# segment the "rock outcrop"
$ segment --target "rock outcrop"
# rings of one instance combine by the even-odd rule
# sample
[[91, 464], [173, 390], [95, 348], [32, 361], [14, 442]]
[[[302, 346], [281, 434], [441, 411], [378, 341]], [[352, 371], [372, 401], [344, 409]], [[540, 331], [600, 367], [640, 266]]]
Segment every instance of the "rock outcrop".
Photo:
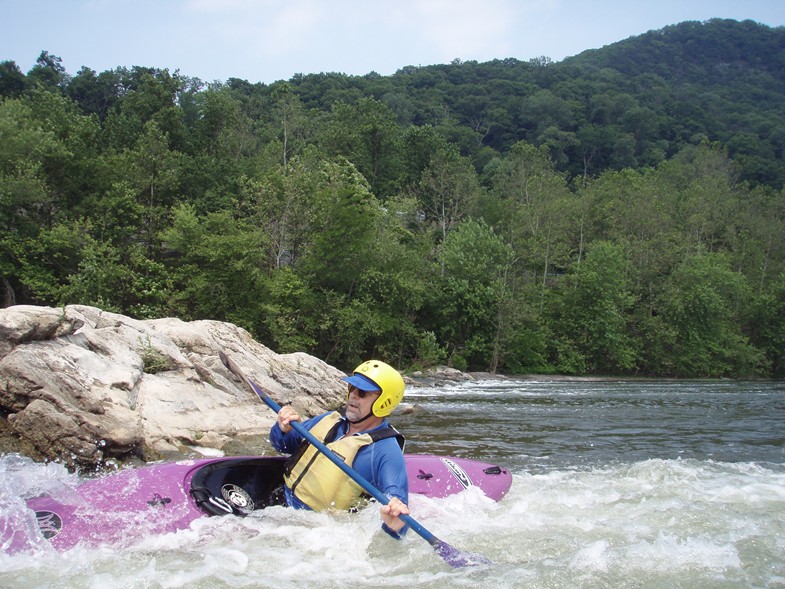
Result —
[[225, 368], [218, 357], [222, 350], [279, 403], [292, 402], [304, 417], [341, 405], [346, 391], [340, 380], [344, 373], [305, 353], [277, 354], [251, 338], [248, 332], [232, 324], [215, 321], [184, 322], [177, 319], [137, 320], [89, 306], [74, 305], [61, 308], [18, 306], [0, 309], [0, 421], [5, 430], [43, 458], [61, 460], [72, 466], [97, 466], [108, 460], [151, 460], [222, 451], [265, 453], [268, 431], [275, 419], [272, 411]]

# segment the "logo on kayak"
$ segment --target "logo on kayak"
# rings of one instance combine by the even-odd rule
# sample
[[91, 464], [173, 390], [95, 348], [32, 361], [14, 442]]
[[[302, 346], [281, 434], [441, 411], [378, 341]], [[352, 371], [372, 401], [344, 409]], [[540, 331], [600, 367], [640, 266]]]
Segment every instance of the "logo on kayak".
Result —
[[159, 493], [155, 493], [151, 500], [147, 501], [147, 504], [154, 507], [157, 506], [164, 506], [172, 502], [171, 498], [166, 497], [162, 497]]
[[36, 511], [35, 514], [38, 526], [44, 538], [48, 540], [56, 536], [62, 529], [63, 522], [61, 517], [56, 513], [49, 511]]
[[229, 504], [243, 513], [249, 513], [254, 510], [255, 506], [253, 499], [251, 497], [243, 488], [233, 484], [224, 484], [221, 489], [221, 495]]
[[467, 488], [472, 485], [472, 481], [466, 472], [456, 463], [446, 458], [440, 458], [441, 462], [445, 465], [458, 480], [463, 487]]

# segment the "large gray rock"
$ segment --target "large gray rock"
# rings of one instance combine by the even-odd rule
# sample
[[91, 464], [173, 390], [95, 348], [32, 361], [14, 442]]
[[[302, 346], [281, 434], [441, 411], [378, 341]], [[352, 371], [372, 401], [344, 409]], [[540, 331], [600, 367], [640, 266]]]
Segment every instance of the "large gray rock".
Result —
[[214, 321], [185, 322], [172, 318], [141, 321], [88, 306], [73, 305], [62, 308], [19, 306], [0, 309], [0, 415], [8, 416], [4, 426], [42, 458], [61, 460], [72, 465], [97, 465], [109, 458], [138, 458], [149, 460], [217, 451], [253, 449], [262, 453], [275, 415], [261, 400], [228, 372], [218, 357], [222, 350], [279, 403], [292, 402], [302, 415], [309, 416], [340, 405], [344, 398], [343, 373], [318, 359], [302, 353], [279, 355], [252, 339], [246, 331], [232, 324]]

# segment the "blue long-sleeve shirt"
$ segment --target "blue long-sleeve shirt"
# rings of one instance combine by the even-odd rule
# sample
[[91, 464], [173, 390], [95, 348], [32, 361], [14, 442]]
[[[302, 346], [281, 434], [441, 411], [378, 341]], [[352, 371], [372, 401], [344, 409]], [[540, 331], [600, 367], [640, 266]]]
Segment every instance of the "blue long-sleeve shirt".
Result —
[[[404, 457], [396, 438], [390, 437], [362, 447], [357, 453], [352, 468], [375, 487], [390, 498], [396, 497], [408, 505], [408, 480]], [[293, 454], [303, 441], [303, 437], [293, 429], [284, 434], [276, 423], [270, 430], [270, 442], [278, 452]], [[289, 488], [285, 487], [287, 501], [292, 508], [310, 508], [293, 494]], [[340, 423], [335, 440], [346, 435], [349, 425], [344, 417]], [[303, 421], [302, 425], [309, 430], [329, 413]], [[395, 537], [403, 535], [407, 528], [405, 527], [397, 534], [387, 526], [383, 524], [384, 531]], [[388, 426], [387, 420], [377, 427], [360, 433], [368, 433]]]

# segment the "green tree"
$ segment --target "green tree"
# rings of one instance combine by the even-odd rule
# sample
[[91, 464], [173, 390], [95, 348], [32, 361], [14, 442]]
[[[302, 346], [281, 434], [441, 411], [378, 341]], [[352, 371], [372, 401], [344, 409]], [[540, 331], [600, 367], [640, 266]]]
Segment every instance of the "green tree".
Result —
[[39, 88], [30, 92], [27, 98], [36, 125], [50, 132], [61, 147], [57, 154], [53, 153], [43, 160], [43, 170], [56, 198], [56, 206], [63, 213], [78, 210], [85, 195], [94, 188], [97, 181], [98, 152], [97, 147], [100, 129], [97, 117], [83, 115], [74, 102], [58, 93], [44, 91]]
[[676, 375], [688, 377], [724, 376], [742, 376], [754, 374], [759, 370], [762, 356], [742, 332], [743, 314], [750, 301], [749, 285], [743, 275], [731, 269], [726, 254], [706, 253], [687, 257], [672, 273], [661, 296], [661, 313], [672, 334], [672, 363]]
[[615, 374], [627, 372], [634, 367], [638, 353], [635, 342], [629, 335], [629, 312], [634, 303], [634, 297], [627, 288], [625, 269], [627, 264], [623, 248], [608, 242], [595, 242], [588, 251], [585, 261], [573, 268], [559, 297], [554, 300], [555, 307], [552, 329], [556, 335], [556, 351], [558, 368], [570, 372]]
[[23, 100], [4, 99], [0, 104], [0, 270], [2, 276], [3, 302], [6, 306], [16, 302], [16, 292], [24, 285], [21, 276], [22, 261], [27, 244], [34, 241], [42, 226], [52, 223], [54, 197], [47, 181], [46, 168], [48, 162], [64, 157], [68, 152], [52, 131], [41, 128], [31, 107]]
[[433, 226], [438, 240], [444, 240], [453, 227], [474, 213], [476, 204], [481, 192], [478, 177], [469, 160], [459, 155], [457, 150], [448, 148], [447, 150], [439, 150], [432, 157], [427, 167], [423, 170], [420, 180], [413, 193], [420, 204], [426, 222]]
[[770, 284], [774, 283], [785, 268], [785, 193], [762, 187], [758, 187], [750, 191], [738, 191], [739, 205], [737, 211], [729, 221], [734, 225], [726, 234], [733, 267], [745, 274], [754, 290], [759, 294], [766, 292]]
[[138, 138], [135, 148], [124, 152], [114, 159], [118, 165], [118, 172], [123, 180], [134, 189], [140, 204], [145, 210], [144, 226], [139, 228], [143, 240], [147, 245], [150, 258], [158, 246], [158, 235], [168, 223], [168, 211], [177, 201], [182, 161], [182, 155], [178, 152], [170, 150], [167, 136], [154, 121], [150, 121], [145, 125], [144, 132]]
[[512, 251], [487, 224], [469, 219], [461, 223], [445, 239], [441, 247], [440, 261], [443, 271], [439, 289], [430, 303], [434, 321], [432, 328], [446, 344], [450, 352], [450, 362], [461, 368], [473, 367], [495, 372], [507, 351], [507, 343], [518, 326], [512, 304], [513, 300], [511, 282]]
[[276, 101], [273, 113], [275, 118], [275, 122], [278, 126], [277, 134], [281, 156], [280, 162], [286, 172], [290, 159], [296, 154], [301, 152], [309, 135], [310, 123], [302, 103], [298, 96], [294, 93], [291, 85], [287, 83], [281, 83], [273, 89], [272, 98]]
[[11, 60], [0, 61], [0, 97], [15, 98], [19, 98], [25, 91], [27, 87], [27, 80], [24, 74], [16, 63]]
[[781, 273], [770, 290], [757, 296], [752, 306], [752, 327], [750, 335], [751, 344], [764, 353], [766, 366], [764, 374], [768, 374], [779, 379], [785, 378], [785, 273]]
[[83, 237], [77, 271], [68, 276], [68, 282], [60, 290], [58, 298], [60, 304], [80, 303], [126, 314], [140, 319], [157, 318], [171, 313], [172, 280], [165, 267], [159, 262], [149, 259], [144, 248], [137, 243], [126, 249], [121, 249], [110, 242], [99, 242], [86, 233]]
[[241, 112], [241, 107], [240, 103], [229, 90], [211, 84], [207, 89], [197, 94], [194, 99], [198, 115], [194, 123], [194, 129], [191, 135], [191, 140], [198, 147], [198, 151], [214, 157], [236, 157], [241, 150], [232, 150], [227, 154], [227, 139], [240, 124]]
[[371, 98], [362, 98], [356, 105], [340, 102], [335, 104], [317, 141], [322, 148], [328, 155], [346, 157], [370, 183], [371, 191], [382, 200], [398, 191], [395, 183], [400, 168], [399, 147], [399, 133], [395, 115], [386, 104]]
[[[359, 271], [360, 276], [352, 297], [361, 301], [370, 309], [374, 318], [373, 331], [366, 339], [366, 349], [399, 365], [415, 360], [420, 363], [428, 363], [436, 357], [441, 357], [442, 351], [434, 336], [423, 330], [420, 321], [424, 306], [433, 283], [432, 269], [428, 254], [433, 250], [433, 244], [428, 235], [418, 230], [418, 205], [413, 199], [402, 197], [386, 201], [375, 221], [372, 246], [366, 253], [363, 266]], [[361, 351], [358, 356], [346, 359], [350, 365], [363, 358]]]
[[434, 126], [427, 125], [423, 126], [409, 126], [403, 132], [402, 142], [403, 146], [403, 159], [400, 185], [405, 190], [410, 190], [419, 183], [423, 173], [438, 152], [447, 152], [450, 148], [448, 142]]
[[320, 182], [320, 166], [314, 158], [306, 155], [289, 161], [286, 166], [280, 165], [260, 178], [243, 177], [240, 181], [240, 191], [236, 203], [238, 214], [260, 229], [266, 236], [269, 251], [267, 267], [276, 269], [297, 264], [310, 245], [316, 221], [312, 195], [318, 194]]
[[262, 305], [266, 290], [263, 268], [264, 234], [235, 218], [227, 211], [198, 216], [190, 205], [180, 205], [174, 208], [172, 226], [162, 232], [162, 242], [170, 254], [167, 261], [173, 282], [172, 307], [179, 317], [189, 320], [207, 318], [232, 322], [258, 335], [263, 329]]
[[495, 220], [515, 253], [532, 275], [539, 277], [541, 305], [545, 298], [548, 276], [556, 270], [568, 267], [574, 246], [580, 246], [581, 211], [570, 192], [563, 174], [557, 172], [546, 146], [538, 148], [524, 142], [516, 143], [504, 159], [496, 163], [491, 178], [492, 192], [502, 204], [498, 212], [499, 218]]
[[110, 70], [98, 74], [90, 68], [82, 67], [68, 84], [67, 91], [68, 96], [77, 103], [85, 114], [96, 114], [103, 122], [111, 109], [120, 101], [120, 94], [121, 76], [115, 71]]
[[29, 83], [34, 85], [38, 85], [47, 90], [58, 92], [64, 91], [68, 83], [69, 78], [62, 64], [62, 58], [51, 54], [47, 51], [42, 51], [36, 61], [36, 65], [28, 72], [27, 78]]
[[133, 148], [139, 136], [143, 134], [148, 123], [152, 120], [167, 138], [168, 147], [174, 150], [186, 151], [186, 131], [183, 111], [178, 104], [178, 98], [186, 87], [186, 81], [176, 72], [171, 75], [167, 69], [160, 70], [135, 66], [129, 70], [121, 68], [116, 71], [119, 75], [119, 93], [121, 97], [104, 122], [104, 136], [108, 145], [118, 150]]
[[323, 162], [319, 171], [320, 179], [312, 196], [313, 220], [307, 250], [300, 260], [300, 268], [310, 277], [310, 281], [317, 284], [323, 289], [332, 290], [349, 295], [355, 287], [359, 268], [363, 268], [368, 253], [373, 247], [376, 220], [381, 213], [381, 209], [366, 180], [348, 160], [340, 158], [333, 162]]

